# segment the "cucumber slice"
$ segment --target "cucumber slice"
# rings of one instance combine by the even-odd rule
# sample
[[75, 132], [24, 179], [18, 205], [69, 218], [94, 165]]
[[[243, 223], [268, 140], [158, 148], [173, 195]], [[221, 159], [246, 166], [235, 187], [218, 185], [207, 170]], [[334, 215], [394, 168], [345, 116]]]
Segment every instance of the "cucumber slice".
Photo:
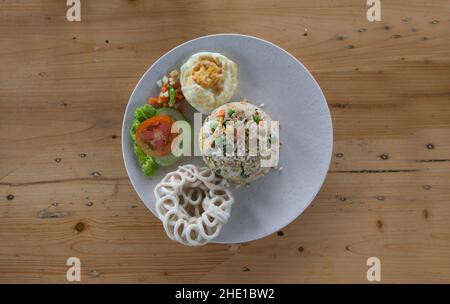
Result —
[[[179, 121], [181, 120], [186, 121], [186, 119], [183, 114], [178, 111], [178, 110], [171, 108], [161, 108], [157, 110], [156, 115], [164, 115], [169, 116], [175, 121]], [[165, 167], [170, 166], [182, 158], [182, 156], [177, 157], [172, 154], [168, 154], [167, 156], [159, 157], [155, 157], [155, 160], [158, 165]]]
[[186, 121], [186, 119], [183, 114], [182, 114], [178, 111], [172, 108], [161, 108], [156, 111], [156, 115], [163, 115], [170, 116], [174, 121], [178, 121], [182, 120]]
[[177, 157], [172, 154], [168, 154], [168, 155], [161, 157], [155, 157], [155, 162], [159, 165], [165, 167], [170, 166], [176, 162], [181, 159], [181, 157]]

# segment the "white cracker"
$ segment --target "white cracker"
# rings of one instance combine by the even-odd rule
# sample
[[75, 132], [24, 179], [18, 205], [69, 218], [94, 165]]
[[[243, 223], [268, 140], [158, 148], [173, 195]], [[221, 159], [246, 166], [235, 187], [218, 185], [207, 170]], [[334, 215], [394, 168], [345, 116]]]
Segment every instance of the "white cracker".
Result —
[[156, 211], [169, 238], [185, 245], [192, 246], [204, 245], [216, 237], [220, 232], [224, 224], [226, 224], [230, 216], [231, 209], [234, 199], [225, 179], [217, 175], [207, 167], [203, 167], [199, 168], [193, 165], [187, 165], [181, 166], [175, 171], [167, 174], [155, 188], [154, 191], [156, 199]]

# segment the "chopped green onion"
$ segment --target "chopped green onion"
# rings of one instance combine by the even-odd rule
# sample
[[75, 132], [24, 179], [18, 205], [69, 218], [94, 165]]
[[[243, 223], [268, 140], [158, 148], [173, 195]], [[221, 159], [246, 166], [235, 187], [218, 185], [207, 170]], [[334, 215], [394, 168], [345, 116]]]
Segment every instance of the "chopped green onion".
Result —
[[253, 117], [254, 122], [257, 124], [261, 121], [261, 119], [259, 115], [258, 114], [254, 114]]
[[175, 103], [175, 90], [172, 86], [169, 90], [169, 100], [168, 104], [169, 106], [173, 106]]
[[213, 129], [217, 128], [218, 124], [217, 121], [213, 120], [209, 122], [209, 125], [211, 129]]
[[235, 110], [233, 109], [229, 109], [228, 112], [228, 116], [232, 117], [231, 116], [235, 113]]
[[221, 137], [217, 137], [215, 140], [215, 145], [218, 146], [222, 145], [223, 141]]

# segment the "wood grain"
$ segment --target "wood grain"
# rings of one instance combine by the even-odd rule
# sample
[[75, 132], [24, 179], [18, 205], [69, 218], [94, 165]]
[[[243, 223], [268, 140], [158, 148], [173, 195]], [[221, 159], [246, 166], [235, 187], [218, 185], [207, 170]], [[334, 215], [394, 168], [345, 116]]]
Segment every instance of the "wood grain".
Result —
[[[366, 19], [366, 1], [356, 0], [281, 1], [277, 0], [227, 1], [194, 0], [190, 1], [127, 1], [119, 0], [82, 1], [82, 22], [67, 22], [65, 1], [0, 1], [0, 184], [0, 282], [66, 282], [66, 258], [78, 256], [82, 263], [82, 283], [127, 282], [170, 283], [253, 282], [270, 283], [329, 282], [366, 282], [367, 257], [378, 256], [382, 263], [382, 282], [450, 282], [450, 50], [449, 2], [445, 0], [427, 1], [382, 1], [382, 22], [369, 23]], [[186, 248], [168, 240], [160, 223], [142, 204], [130, 184], [123, 165], [120, 146], [121, 119], [131, 91], [143, 73], [154, 60], [179, 43], [203, 35], [222, 32], [235, 32], [258, 36], [280, 45], [301, 60], [318, 80], [327, 98], [333, 117], [335, 141], [330, 172], [320, 193], [304, 214], [279, 233], [254, 242], [238, 245], [210, 245], [200, 248]]]

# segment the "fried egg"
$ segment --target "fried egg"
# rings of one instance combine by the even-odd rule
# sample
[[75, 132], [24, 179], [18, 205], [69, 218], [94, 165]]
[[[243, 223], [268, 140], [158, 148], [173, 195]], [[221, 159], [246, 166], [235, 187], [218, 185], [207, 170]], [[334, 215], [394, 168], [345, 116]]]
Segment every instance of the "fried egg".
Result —
[[185, 98], [196, 110], [205, 114], [209, 114], [214, 109], [230, 101], [237, 87], [237, 64], [220, 53], [206, 52], [200, 52], [193, 55], [182, 65], [180, 81], [183, 94]]

